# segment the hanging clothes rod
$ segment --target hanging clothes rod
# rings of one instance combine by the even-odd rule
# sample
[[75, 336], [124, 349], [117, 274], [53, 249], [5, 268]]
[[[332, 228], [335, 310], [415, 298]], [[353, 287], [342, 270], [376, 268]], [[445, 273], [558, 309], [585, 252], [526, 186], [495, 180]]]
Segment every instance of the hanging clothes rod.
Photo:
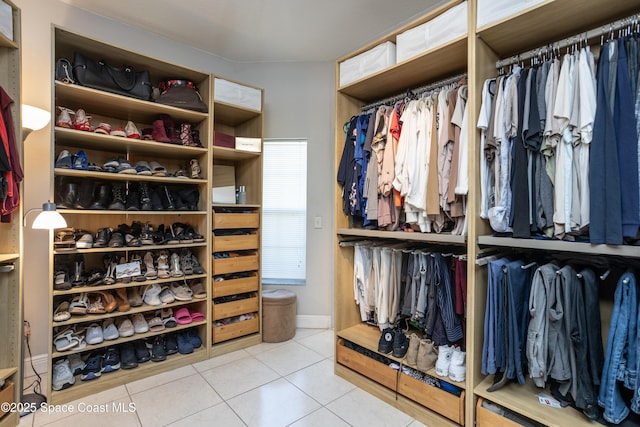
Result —
[[530, 59], [550, 50], [559, 50], [578, 43], [582, 41], [586, 41], [609, 34], [609, 38], [613, 38], [613, 32], [620, 30], [626, 27], [637, 26], [640, 20], [640, 14], [635, 14], [617, 21], [603, 25], [597, 28], [551, 43], [546, 46], [530, 50], [511, 57], [500, 60], [496, 62], [496, 68], [499, 69], [506, 66], [512, 65], [525, 60]]
[[424, 86], [409, 90], [407, 92], [386, 98], [363, 106], [360, 110], [364, 111], [376, 108], [380, 106], [394, 104], [398, 101], [405, 99], [408, 96], [418, 96], [426, 92], [457, 82], [462, 79], [467, 77], [467, 73], [462, 73]]

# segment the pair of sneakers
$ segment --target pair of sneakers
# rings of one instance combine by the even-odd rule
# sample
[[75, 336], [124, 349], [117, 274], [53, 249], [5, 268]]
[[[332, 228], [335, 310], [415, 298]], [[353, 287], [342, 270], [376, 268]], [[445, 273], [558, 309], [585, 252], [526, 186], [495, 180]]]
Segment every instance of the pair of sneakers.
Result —
[[438, 358], [436, 362], [435, 369], [436, 373], [441, 376], [448, 376], [452, 381], [459, 382], [465, 381], [466, 375], [466, 361], [465, 363], [466, 353], [460, 349], [460, 347], [445, 345], [441, 345], [438, 350]]
[[403, 358], [407, 352], [409, 344], [409, 341], [404, 332], [400, 329], [385, 328], [382, 332], [378, 345], [378, 351], [385, 354], [392, 353], [393, 356], [399, 358]]

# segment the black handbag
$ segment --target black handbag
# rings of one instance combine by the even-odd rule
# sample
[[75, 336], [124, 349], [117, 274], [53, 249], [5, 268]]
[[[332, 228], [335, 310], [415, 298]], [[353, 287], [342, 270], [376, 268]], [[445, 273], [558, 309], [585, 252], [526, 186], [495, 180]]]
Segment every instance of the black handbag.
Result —
[[145, 100], [151, 100], [152, 88], [149, 71], [134, 71], [132, 67], [126, 67], [122, 69], [112, 66], [103, 61], [96, 61], [89, 58], [79, 52], [75, 52], [73, 69], [76, 79], [80, 85], [113, 93]]
[[69, 60], [65, 58], [59, 58], [56, 63], [55, 79], [62, 82], [72, 84], [76, 83], [76, 82], [73, 76], [73, 69], [71, 64]]
[[162, 92], [161, 93], [156, 100], [156, 102], [166, 105], [207, 113], [208, 109], [207, 105], [203, 102], [201, 97], [194, 83], [186, 80], [168, 80], [170, 81], [160, 83], [159, 86]]

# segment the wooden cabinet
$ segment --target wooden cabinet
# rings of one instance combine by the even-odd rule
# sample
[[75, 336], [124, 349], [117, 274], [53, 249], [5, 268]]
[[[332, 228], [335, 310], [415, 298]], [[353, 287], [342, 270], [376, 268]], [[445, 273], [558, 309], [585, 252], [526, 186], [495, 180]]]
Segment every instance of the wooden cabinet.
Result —
[[[216, 180], [216, 168], [223, 168], [233, 176], [227, 177], [224, 186], [233, 181], [236, 191], [242, 187], [246, 190], [244, 202], [239, 196], [234, 203], [219, 203], [214, 200], [212, 208], [212, 286], [213, 302], [212, 307], [214, 323], [212, 328], [213, 354], [222, 354], [262, 342], [261, 327], [261, 283], [260, 264], [261, 242], [260, 224], [262, 195], [262, 180], [263, 90], [216, 77], [214, 82], [213, 106], [214, 110], [213, 165], [214, 170], [213, 193], [219, 184]], [[225, 139], [224, 145], [228, 145], [238, 138], [250, 138], [258, 144], [249, 151], [240, 146], [225, 146], [216, 138]]]
[[[22, 223], [23, 211], [21, 198], [20, 208], [13, 213], [12, 222], [0, 223], [0, 342], [0, 383], [5, 383], [0, 389], [0, 402], [20, 402], [22, 394], [23, 356], [23, 298], [22, 275]], [[12, 126], [16, 139], [16, 145], [22, 162], [22, 150], [20, 70], [21, 22], [19, 9], [7, 1], [12, 9], [13, 39], [0, 35], [0, 85], [14, 101], [10, 108], [14, 123], [6, 125]], [[0, 411], [0, 427], [18, 426], [19, 416], [17, 412]]]
[[[479, 253], [489, 248], [516, 248], [520, 252], [569, 253], [639, 258], [637, 247], [600, 245], [562, 241], [547, 241], [494, 237], [488, 222], [480, 218], [480, 133], [476, 126], [481, 104], [481, 92], [484, 81], [497, 75], [496, 62], [535, 48], [549, 45], [563, 38], [609, 25], [614, 20], [624, 18], [640, 11], [639, 5], [621, 0], [611, 1], [597, 0], [584, 9], [578, 0], [549, 0], [524, 4], [521, 11], [478, 28], [476, 24], [478, 0], [468, 0], [468, 36], [458, 38], [358, 80], [336, 88], [335, 167], [337, 171], [345, 139], [344, 124], [353, 116], [362, 113], [362, 107], [466, 71], [468, 79], [469, 160], [468, 231], [466, 237], [434, 234], [391, 232], [356, 228], [342, 210], [341, 187], [335, 182], [335, 251], [334, 266], [336, 351], [335, 372], [428, 425], [475, 425], [509, 425], [508, 421], [475, 404], [483, 398], [532, 420], [549, 426], [591, 425], [585, 416], [572, 408], [550, 409], [538, 403], [536, 395], [539, 391], [530, 383], [522, 387], [512, 383], [492, 393], [486, 391], [493, 378], [481, 375], [481, 367], [487, 286], [486, 267], [473, 263]], [[400, 381], [379, 362], [345, 346], [345, 342], [354, 342], [372, 354], [377, 354], [377, 339], [380, 333], [374, 329], [368, 339], [362, 338], [369, 327], [362, 322], [360, 312], [354, 301], [354, 249], [344, 241], [356, 239], [399, 242], [444, 247], [466, 251], [469, 262], [467, 270], [467, 290], [468, 294], [466, 327], [467, 373], [460, 396], [444, 401], [436, 399], [429, 389], [412, 381]], [[424, 16], [340, 59], [336, 67], [336, 74], [339, 78], [339, 63], [385, 42], [395, 42], [398, 34], [425, 23], [462, 2], [450, 1]], [[603, 329], [605, 335], [611, 314], [611, 302], [602, 300], [601, 305]]]
[[[165, 361], [141, 363], [135, 369], [112, 372], [89, 381], [82, 381], [78, 375], [74, 384], [63, 390], [49, 390], [50, 403], [69, 401], [120, 384], [206, 359], [210, 354], [211, 292], [210, 240], [213, 112], [211, 75], [151, 58], [55, 28], [55, 59], [66, 58], [72, 60], [76, 51], [116, 66], [130, 66], [137, 71], [148, 70], [154, 86], [169, 79], [187, 79], [195, 84], [209, 111], [201, 112], [101, 91], [76, 84], [53, 81], [54, 117], [58, 117], [63, 108], [68, 109], [72, 120], [79, 120], [81, 108], [90, 119], [91, 130], [81, 130], [58, 123], [53, 127], [53, 189], [53, 197], [69, 226], [77, 231], [94, 236], [93, 246], [65, 248], [54, 245], [50, 259], [51, 277], [72, 283], [72, 287], [50, 283], [50, 374], [55, 363], [78, 353], [83, 360], [95, 352], [102, 352], [113, 347], [119, 349], [136, 341], [147, 343], [159, 337], [195, 332], [204, 344], [189, 354], [170, 354]], [[56, 347], [55, 338], [67, 330], [82, 337], [86, 328], [94, 324], [102, 326], [140, 315], [149, 321], [163, 312], [175, 314], [185, 308], [191, 313], [202, 313], [202, 318], [188, 323], [180, 322], [174, 327], [159, 328], [94, 344], [81, 344], [66, 350]], [[87, 299], [90, 303], [100, 301], [106, 307], [110, 297], [127, 296], [129, 302], [136, 293], [143, 297], [143, 304], [99, 314], [73, 315], [67, 319], [54, 319], [55, 310], [61, 302]], [[133, 122], [141, 136], [151, 133], [150, 139], [94, 132], [102, 123], [110, 125], [112, 131]], [[206, 293], [204, 298], [174, 298], [169, 291], [177, 286], [188, 287], [200, 282]], [[120, 264], [135, 263], [137, 259], [143, 273], [132, 278], [119, 277]], [[80, 161], [69, 166], [58, 161], [64, 151], [78, 159], [86, 156], [84, 167]], [[96, 244], [101, 236], [108, 236], [104, 229], [110, 229], [112, 239], [103, 246]], [[79, 200], [82, 191], [87, 191], [90, 206]], [[69, 204], [70, 192], [76, 192], [76, 204]], [[103, 276], [95, 284], [89, 280], [92, 275]], [[122, 198], [124, 206], [113, 205], [118, 196]], [[161, 290], [165, 292], [154, 300], [150, 295]], [[122, 237], [119, 243], [114, 237], [119, 231]], [[161, 142], [163, 134], [172, 142]], [[109, 161], [116, 170], [108, 170]], [[78, 274], [86, 280], [78, 280]]]

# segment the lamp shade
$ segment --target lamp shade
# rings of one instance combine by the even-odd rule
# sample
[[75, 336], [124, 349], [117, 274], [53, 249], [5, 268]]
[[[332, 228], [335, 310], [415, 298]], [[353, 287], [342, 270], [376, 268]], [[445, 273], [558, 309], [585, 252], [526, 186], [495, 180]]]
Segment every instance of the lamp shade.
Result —
[[39, 130], [43, 128], [49, 123], [50, 119], [50, 113], [42, 109], [25, 104], [22, 104], [22, 127], [31, 131], [35, 131]]
[[56, 210], [55, 203], [49, 202], [43, 204], [42, 212], [38, 214], [34, 221], [32, 225], [32, 229], [52, 229], [63, 228], [67, 227], [66, 220]]

